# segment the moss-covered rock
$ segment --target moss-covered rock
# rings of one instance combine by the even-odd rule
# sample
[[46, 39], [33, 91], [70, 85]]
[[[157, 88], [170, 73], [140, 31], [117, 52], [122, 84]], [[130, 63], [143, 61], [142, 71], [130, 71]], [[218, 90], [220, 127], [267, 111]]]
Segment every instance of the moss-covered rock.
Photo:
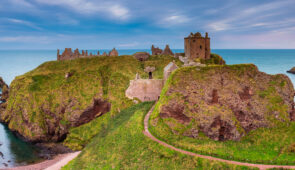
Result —
[[143, 62], [138, 61], [132, 56], [120, 56], [118, 57], [101, 57], [87, 58], [65, 61], [53, 61], [44, 63], [34, 70], [16, 78], [11, 84], [10, 91], [10, 96], [7, 102], [7, 107], [4, 113], [1, 113], [1, 120], [7, 123], [10, 129], [17, 132], [30, 141], [39, 142], [60, 141], [66, 138], [67, 134], [72, 127], [76, 127], [86, 123], [108, 112], [112, 116], [118, 114], [120, 110], [129, 107], [134, 104], [133, 101], [125, 97], [125, 91], [129, 84], [129, 80], [134, 79], [137, 72], [144, 77], [149, 77], [144, 71], [145, 66], [155, 66], [156, 70], [154, 74], [154, 78], [161, 78], [163, 73], [162, 71], [165, 66], [175, 58], [167, 56], [150, 57], [147, 61]]
[[219, 55], [217, 54], [211, 53], [210, 58], [211, 59], [208, 59], [204, 60], [206, 59], [202, 59], [199, 61], [203, 64], [212, 65], [225, 65], [226, 63], [224, 59]]
[[179, 69], [170, 76], [163, 90], [159, 101], [152, 116], [151, 123], [154, 126], [163, 126], [167, 127], [176, 134], [183, 135], [196, 138], [201, 133], [215, 140], [238, 140], [243, 136], [253, 130], [262, 127], [275, 127], [279, 124], [288, 123], [294, 118], [294, 91], [293, 86], [289, 78], [284, 75], [269, 75], [263, 72], [259, 72], [256, 66], [250, 64], [248, 65], [209, 66], [200, 68], [194, 67], [188, 67]]

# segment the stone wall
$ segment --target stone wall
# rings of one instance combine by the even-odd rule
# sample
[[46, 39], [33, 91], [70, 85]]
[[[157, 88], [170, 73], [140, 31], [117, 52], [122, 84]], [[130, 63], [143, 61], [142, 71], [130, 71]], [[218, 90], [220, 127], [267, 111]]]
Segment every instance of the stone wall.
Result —
[[130, 99], [138, 98], [140, 101], [157, 101], [161, 93], [162, 87], [163, 89], [163, 80], [161, 79], [136, 79], [130, 81], [130, 85], [126, 91], [126, 96]]
[[65, 49], [61, 55], [60, 56], [60, 51], [58, 48], [57, 53], [57, 59], [58, 61], [67, 60], [71, 60], [81, 58], [89, 58], [97, 56], [114, 56], [118, 56], [118, 52], [115, 48], [110, 51], [108, 55], [105, 51], [102, 55], [100, 55], [99, 50], [96, 55], [91, 53], [89, 55], [87, 49], [85, 52], [83, 49], [81, 54], [79, 51], [79, 49], [74, 50], [74, 52], [73, 53], [71, 48], [65, 48]]

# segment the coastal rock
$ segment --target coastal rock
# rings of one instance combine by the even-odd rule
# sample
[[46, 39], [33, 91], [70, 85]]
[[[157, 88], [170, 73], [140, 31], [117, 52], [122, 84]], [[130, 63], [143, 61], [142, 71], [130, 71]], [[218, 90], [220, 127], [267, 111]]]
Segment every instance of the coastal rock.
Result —
[[[230, 140], [238, 140], [253, 130], [263, 127], [274, 127], [280, 124], [294, 121], [295, 116], [294, 105], [294, 91], [292, 83], [288, 77], [284, 75], [269, 75], [263, 72], [259, 72], [256, 65], [248, 65], [217, 66], [197, 67], [185, 67], [181, 68], [173, 75], [172, 80], [165, 85], [167, 89], [164, 95], [160, 98], [157, 110], [159, 110], [159, 116], [164, 122], [174, 133], [189, 136], [197, 136], [196, 129], [212, 139], [221, 141]], [[156, 117], [153, 121], [159, 118]]]
[[295, 74], [295, 67], [293, 67], [293, 68], [287, 71], [287, 73], [290, 73]]
[[142, 61], [146, 61], [150, 56], [150, 54], [146, 52], [138, 52], [133, 55], [137, 60]]
[[7, 84], [6, 84], [2, 78], [1, 76], [0, 78], [0, 84], [1, 94], [0, 101], [2, 102], [6, 102], [7, 98], [8, 100], [9, 94], [9, 88]]

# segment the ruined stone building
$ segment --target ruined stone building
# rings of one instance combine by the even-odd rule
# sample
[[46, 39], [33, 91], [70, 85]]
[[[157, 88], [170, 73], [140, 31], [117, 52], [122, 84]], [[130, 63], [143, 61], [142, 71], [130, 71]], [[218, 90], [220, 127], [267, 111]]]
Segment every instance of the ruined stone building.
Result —
[[102, 55], [100, 55], [99, 51], [98, 50], [97, 55], [95, 55], [91, 53], [90, 52], [88, 56], [88, 51], [86, 50], [85, 52], [83, 49], [81, 54], [79, 51], [79, 49], [74, 50], [74, 52], [73, 53], [71, 48], [65, 48], [65, 49], [61, 55], [60, 56], [60, 51], [58, 48], [57, 53], [57, 59], [58, 61], [67, 60], [71, 60], [79, 58], [89, 58], [97, 56], [114, 56], [118, 56], [118, 52], [115, 48], [111, 51], [110, 51], [108, 55], [105, 51]]
[[170, 48], [169, 45], [166, 45], [165, 49], [163, 50], [157, 47], [155, 48], [153, 44], [151, 48], [152, 54], [153, 55], [172, 55], [173, 57], [174, 54]]
[[205, 37], [202, 37], [201, 33], [198, 32], [194, 34], [192, 32], [188, 37], [184, 38], [184, 43], [185, 57], [189, 58], [191, 60], [198, 59], [196, 58], [203, 59], [210, 59], [211, 52], [210, 45], [210, 38], [208, 37], [208, 33], [206, 33]]
[[132, 100], [136, 98], [143, 102], [144, 101], [155, 101], [159, 99], [162, 89], [166, 80], [170, 75], [173, 71], [174, 71], [179, 68], [178, 67], [174, 62], [170, 62], [164, 69], [164, 79], [154, 79], [152, 78], [150, 72], [151, 74], [154, 70], [155, 72], [155, 67], [147, 66], [144, 71], [149, 73], [149, 79], [141, 79], [139, 75], [140, 74], [136, 74], [136, 78], [134, 80], [130, 80], [130, 84], [128, 88], [125, 92], [126, 97], [127, 97]]

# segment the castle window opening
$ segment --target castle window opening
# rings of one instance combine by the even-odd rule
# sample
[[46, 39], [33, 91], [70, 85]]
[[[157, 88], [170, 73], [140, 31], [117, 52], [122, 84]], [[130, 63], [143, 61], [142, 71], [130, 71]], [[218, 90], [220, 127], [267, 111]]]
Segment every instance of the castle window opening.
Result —
[[152, 72], [149, 72], [149, 79], [153, 79]]
[[196, 41], [197, 40], [193, 40], [194, 44]]
[[202, 49], [202, 45], [200, 45], [200, 49]]

